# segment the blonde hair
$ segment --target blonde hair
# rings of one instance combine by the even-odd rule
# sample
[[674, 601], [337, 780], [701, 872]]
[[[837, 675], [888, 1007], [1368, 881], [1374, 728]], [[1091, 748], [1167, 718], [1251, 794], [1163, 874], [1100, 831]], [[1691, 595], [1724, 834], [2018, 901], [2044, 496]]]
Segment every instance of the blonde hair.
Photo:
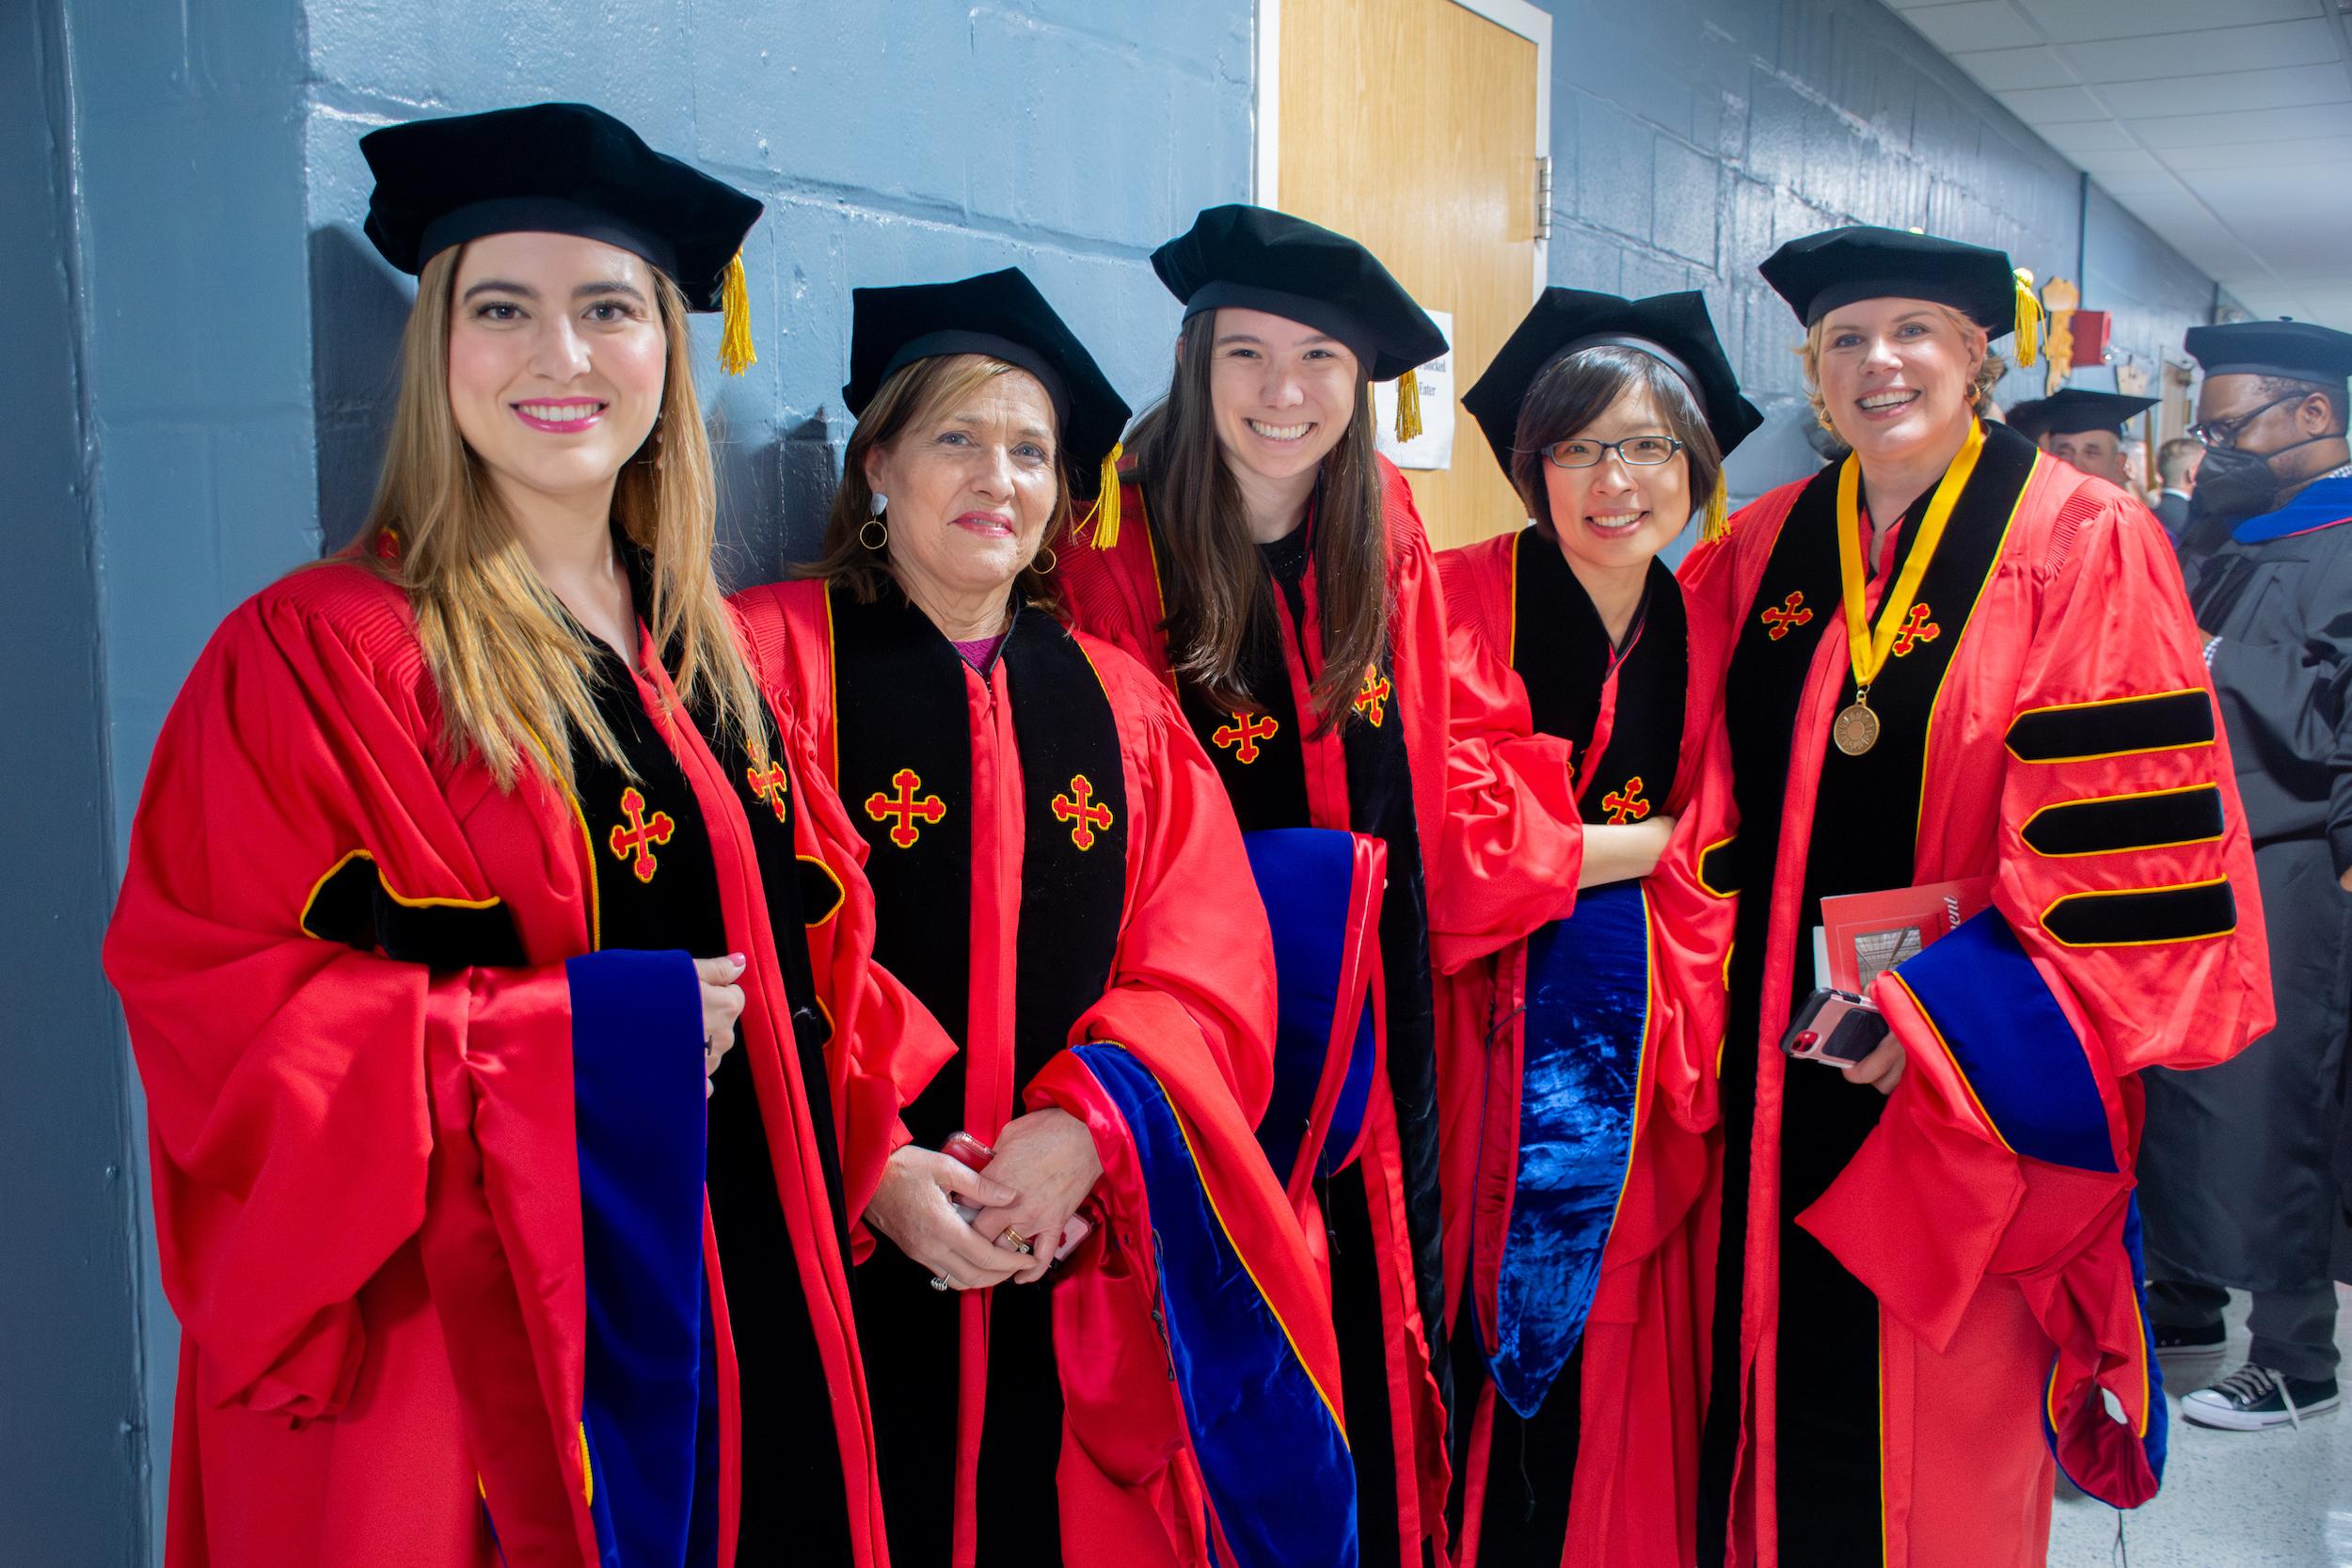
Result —
[[[1009, 362], [975, 353], [919, 357], [889, 375], [868, 403], [850, 436], [818, 560], [804, 569], [804, 576], [847, 583], [860, 603], [872, 603], [891, 580], [886, 515], [872, 512], [873, 490], [866, 473], [866, 458], [876, 447], [889, 444], [909, 429], [931, 423], [965, 404], [994, 378], [1021, 370]], [[1072, 523], [1072, 489], [1058, 428], [1056, 432], [1057, 502], [1041, 537], [1041, 552], [1069, 538]], [[1059, 609], [1059, 593], [1052, 575], [1037, 568], [1033, 560], [1016, 578], [1016, 588], [1028, 603], [1051, 610]], [[868, 549], [860, 538], [867, 525], [879, 522], [885, 531], [881, 548]]]
[[[1989, 347], [1989, 336], [1981, 325], [1955, 308], [1940, 305], [1935, 308], [1963, 334], [1963, 340], [1984, 343], [1982, 357], [1966, 394], [1969, 408], [1980, 417], [1992, 403], [1994, 390], [2011, 367], [2008, 359]], [[1827, 318], [1808, 327], [1803, 343], [1794, 351], [1801, 359], [1806, 394], [1815, 416], [1823, 428], [1836, 433], [1820, 387], [1820, 368]]]
[[[401, 351], [401, 381], [378, 488], [358, 543], [358, 559], [401, 586], [414, 607], [418, 634], [441, 703], [443, 737], [453, 756], [477, 755], [502, 789], [511, 789], [532, 747], [569, 789], [573, 743], [582, 738], [608, 763], [628, 771], [627, 758], [596, 706], [596, 661], [522, 549], [482, 462], [462, 438], [449, 394], [450, 340], [460, 246], [452, 246], [424, 264]], [[652, 437], [621, 467], [612, 512], [626, 537], [650, 553], [653, 604], [635, 606], [660, 649], [678, 651], [674, 684], [682, 703], [707, 710], [720, 736], [740, 740], [764, 766], [768, 748], [757, 690], [733, 635], [733, 621], [712, 573], [717, 483], [694, 385], [685, 302], [674, 283], [657, 270], [653, 280], [667, 343], [664, 388]]]

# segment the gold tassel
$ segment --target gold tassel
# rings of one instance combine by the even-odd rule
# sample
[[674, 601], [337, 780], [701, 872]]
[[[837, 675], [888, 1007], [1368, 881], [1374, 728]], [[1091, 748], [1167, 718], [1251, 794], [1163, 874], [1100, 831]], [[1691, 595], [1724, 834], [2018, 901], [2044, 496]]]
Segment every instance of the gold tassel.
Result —
[[748, 291], [744, 266], [739, 252], [729, 261], [722, 290], [723, 333], [720, 354], [721, 368], [729, 375], [740, 375], [757, 359], [750, 330]]
[[1396, 381], [1396, 435], [1399, 442], [1408, 442], [1422, 434], [1423, 428], [1420, 404], [1420, 388], [1416, 372], [1408, 368]]
[[2032, 273], [2021, 268], [2017, 270], [2014, 337], [2015, 361], [2020, 368], [2032, 366], [2040, 356], [2044, 310], [2033, 289]]
[[1090, 517], [1092, 545], [1096, 549], [1109, 549], [1117, 544], [1121, 519], [1120, 480], [1118, 469], [1123, 453], [1123, 444], [1115, 442], [1101, 463], [1098, 494]]
[[1729, 535], [1730, 530], [1727, 485], [1721, 473], [1705, 509], [1700, 532], [1700, 542], [1707, 544], [1717, 543]]

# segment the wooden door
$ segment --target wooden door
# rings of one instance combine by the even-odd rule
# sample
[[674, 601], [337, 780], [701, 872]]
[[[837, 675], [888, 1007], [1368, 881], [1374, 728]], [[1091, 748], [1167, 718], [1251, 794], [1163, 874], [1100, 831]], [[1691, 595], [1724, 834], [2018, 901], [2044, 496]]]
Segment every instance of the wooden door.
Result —
[[[1372, 249], [1425, 309], [1453, 312], [1454, 391], [1467, 390], [1525, 313], [1535, 291], [1537, 44], [1449, 0], [1279, 0], [1278, 206], [1359, 239]], [[1458, 404], [1451, 464], [1445, 470], [1406, 470], [1433, 544], [1439, 549], [1519, 527], [1525, 513], [1480, 432]]]

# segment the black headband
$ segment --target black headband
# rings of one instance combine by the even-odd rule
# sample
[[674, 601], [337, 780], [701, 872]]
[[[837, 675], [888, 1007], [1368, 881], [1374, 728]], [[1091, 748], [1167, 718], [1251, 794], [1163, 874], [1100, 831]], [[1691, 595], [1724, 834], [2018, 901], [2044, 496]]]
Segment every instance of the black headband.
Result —
[[629, 250], [672, 278], [678, 273], [675, 246], [661, 237], [629, 224], [599, 209], [558, 197], [522, 197], [490, 199], [459, 207], [436, 218], [422, 229], [417, 254], [421, 261], [445, 249], [495, 234], [513, 232], [546, 232], [575, 235]]
[[1633, 335], [1602, 333], [1590, 335], [1575, 340], [1557, 352], [1546, 364], [1538, 378], [1565, 359], [1586, 349], [1603, 346], [1618, 347], [1639, 352], [1661, 362], [1680, 378], [1691, 391], [1703, 417], [1708, 411], [1708, 398], [1696, 374], [1686, 361], [1658, 342]]

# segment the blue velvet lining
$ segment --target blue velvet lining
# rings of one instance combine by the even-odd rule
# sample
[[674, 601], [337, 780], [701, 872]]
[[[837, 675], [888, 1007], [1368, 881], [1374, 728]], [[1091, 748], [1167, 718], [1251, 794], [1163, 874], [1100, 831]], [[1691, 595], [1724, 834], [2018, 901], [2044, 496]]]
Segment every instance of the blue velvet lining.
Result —
[[1498, 1394], [1523, 1418], [1534, 1418], [1581, 1338], [1628, 1172], [1650, 998], [1648, 914], [1642, 885], [1629, 880], [1584, 891], [1569, 918], [1541, 927], [1528, 938], [1518, 1175], [1497, 1289], [1497, 1348], [1488, 1359]]
[[[705, 1444], [715, 1444], [716, 1350], [708, 1333], [702, 1248], [706, 1129], [700, 986], [688, 954], [611, 950], [569, 959], [579, 1173], [587, 1302], [587, 1349], [583, 1418], [594, 1481], [591, 1507], [606, 1568], [711, 1562], [716, 1552], [717, 1476], [702, 1474]], [[690, 1557], [689, 1541], [703, 1544], [707, 1556]]]
[[[1243, 839], [1273, 932], [1279, 1006], [1272, 1095], [1258, 1135], [1279, 1181], [1288, 1183], [1310, 1121], [1329, 1050], [1346, 950], [1355, 856], [1353, 834], [1330, 829], [1278, 829], [1246, 833]], [[1372, 1082], [1375, 1053], [1374, 1019], [1369, 1006], [1362, 1010], [1346, 1075], [1319, 1161], [1325, 1176], [1344, 1165], [1359, 1141]]]
[[1209, 1497], [1238, 1568], [1346, 1568], [1358, 1562], [1354, 1469], [1343, 1432], [1218, 1217], [1173, 1110], [1151, 1071], [1121, 1047], [1098, 1042], [1073, 1048], [1127, 1123], [1143, 1178], [1155, 1245], [1161, 1314], [1178, 1387]]
[[1902, 963], [1896, 972], [1938, 1030], [1987, 1117], [2013, 1151], [2044, 1162], [2097, 1172], [2116, 1171], [2106, 1110], [2082, 1043], [2005, 919], [1996, 910], [1986, 909]]

